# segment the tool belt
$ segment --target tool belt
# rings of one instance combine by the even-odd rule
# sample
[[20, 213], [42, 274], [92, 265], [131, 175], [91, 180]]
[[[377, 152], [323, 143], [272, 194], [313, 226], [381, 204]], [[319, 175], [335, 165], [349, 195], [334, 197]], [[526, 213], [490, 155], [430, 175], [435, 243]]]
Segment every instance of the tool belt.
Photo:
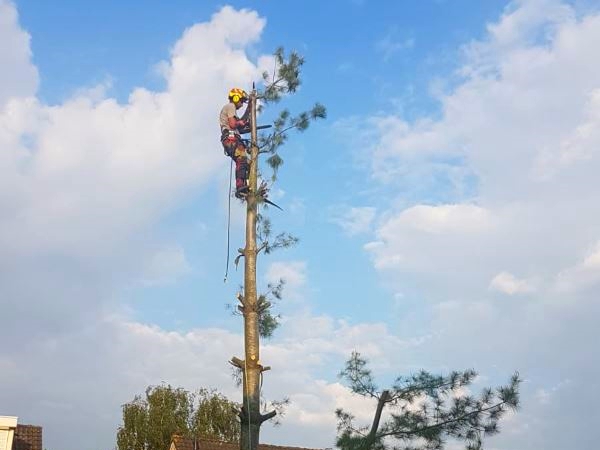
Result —
[[240, 139], [241, 137], [239, 133], [239, 132], [225, 128], [221, 130], [221, 142], [228, 141], [236, 141]]
[[235, 159], [238, 156], [246, 152], [241, 152], [237, 149], [241, 146], [243, 147], [240, 134], [237, 131], [224, 128], [221, 133], [221, 142], [223, 146], [224, 152], [225, 155]]

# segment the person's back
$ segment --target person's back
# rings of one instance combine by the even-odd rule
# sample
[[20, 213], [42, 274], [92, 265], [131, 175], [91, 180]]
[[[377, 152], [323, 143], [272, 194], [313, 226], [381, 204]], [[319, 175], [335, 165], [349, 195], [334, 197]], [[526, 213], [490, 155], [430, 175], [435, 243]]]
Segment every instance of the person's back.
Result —
[[234, 103], [230, 101], [222, 107], [219, 117], [219, 122], [221, 131], [228, 130], [235, 131], [231, 129], [230, 119], [233, 118], [237, 120], [236, 111], [236, 107]]

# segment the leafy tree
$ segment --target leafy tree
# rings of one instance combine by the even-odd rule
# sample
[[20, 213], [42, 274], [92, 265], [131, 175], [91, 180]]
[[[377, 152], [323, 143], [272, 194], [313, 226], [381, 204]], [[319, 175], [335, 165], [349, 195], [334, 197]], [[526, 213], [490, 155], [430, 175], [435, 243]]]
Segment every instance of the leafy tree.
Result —
[[[338, 431], [337, 446], [343, 450], [383, 450], [389, 448], [400, 450], [441, 450], [449, 439], [464, 442], [466, 450], [481, 450], [484, 436], [499, 433], [498, 423], [507, 412], [519, 408], [519, 385], [521, 381], [518, 374], [513, 375], [508, 385], [493, 389], [487, 388], [478, 396], [465, 394], [467, 386], [471, 385], [477, 374], [472, 370], [453, 372], [448, 375], [435, 375], [422, 371], [414, 375], [398, 377], [390, 388], [382, 391], [378, 389], [366, 360], [354, 351], [340, 375], [348, 384], [353, 393], [378, 400], [377, 406], [371, 427], [355, 427], [352, 413], [338, 409], [336, 413], [338, 420]], [[381, 424], [384, 407], [389, 409], [385, 419]]]
[[229, 400], [221, 394], [213, 390], [201, 389], [193, 394], [182, 388], [174, 388], [170, 385], [148, 386], [144, 397], [138, 395], [130, 402], [122, 405], [123, 422], [117, 433], [117, 450], [164, 450], [169, 448], [172, 435], [176, 433], [184, 436], [196, 438], [206, 438], [237, 442], [239, 438], [239, 421], [237, 417], [239, 405]]
[[237, 403], [231, 401], [218, 392], [201, 389], [196, 395], [197, 406], [192, 416], [191, 429], [192, 436], [221, 440], [231, 442], [239, 442], [240, 429], [239, 418], [237, 417], [240, 407]]

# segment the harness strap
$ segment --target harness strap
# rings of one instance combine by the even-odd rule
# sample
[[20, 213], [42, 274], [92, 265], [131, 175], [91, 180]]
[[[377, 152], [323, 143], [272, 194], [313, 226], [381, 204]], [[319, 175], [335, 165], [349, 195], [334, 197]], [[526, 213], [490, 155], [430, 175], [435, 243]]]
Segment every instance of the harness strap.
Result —
[[228, 129], [224, 127], [221, 131], [221, 141], [222, 141], [226, 139], [232, 139], [230, 140], [236, 139], [240, 139], [241, 135], [237, 131]]

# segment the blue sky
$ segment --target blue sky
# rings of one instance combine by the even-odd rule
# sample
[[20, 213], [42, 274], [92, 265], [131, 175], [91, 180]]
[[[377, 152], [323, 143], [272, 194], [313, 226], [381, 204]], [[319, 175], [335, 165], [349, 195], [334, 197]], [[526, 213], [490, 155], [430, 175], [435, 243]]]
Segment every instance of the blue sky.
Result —
[[[44, 426], [46, 449], [112, 449], [121, 405], [150, 384], [165, 382], [188, 388], [216, 387], [235, 400], [239, 394], [230, 379], [227, 359], [242, 352], [241, 321], [224, 307], [233, 302], [242, 275], [232, 267], [224, 285], [229, 163], [219, 147], [216, 117], [231, 86], [245, 87], [272, 65], [269, 56], [280, 44], [306, 56], [301, 90], [280, 105], [297, 112], [319, 100], [328, 107], [328, 119], [291, 138], [282, 152], [285, 162], [271, 195], [286, 211], [270, 213], [275, 228], [299, 236], [299, 246], [259, 259], [259, 284], [286, 277], [284, 299], [277, 307], [284, 320], [273, 339], [264, 342], [263, 360], [274, 368], [265, 381], [265, 397], [290, 396], [292, 403], [281, 428], [264, 427], [264, 442], [322, 448], [334, 445], [336, 407], [352, 408], [368, 423], [372, 406], [351, 396], [335, 376], [352, 350], [359, 350], [371, 360], [382, 381], [423, 368], [438, 371], [475, 367], [481, 375], [476, 387], [504, 382], [515, 369], [524, 376], [522, 411], [507, 420], [502, 433], [488, 442], [490, 450], [596, 448], [582, 431], [600, 418], [584, 409], [581, 399], [600, 400], [600, 391], [591, 384], [600, 371], [593, 357], [600, 282], [600, 216], [596, 175], [600, 165], [600, 66], [595, 55], [600, 39], [600, 5], [593, 1], [528, 0], [475, 2], [462, 0], [305, 2], [295, 10], [285, 2], [132, 1], [119, 2], [0, 0], [0, 64], [4, 69], [0, 75], [0, 308], [12, 319], [0, 332], [0, 407], [0, 413]], [[232, 250], [242, 246], [243, 206], [232, 201]], [[91, 440], [85, 444], [63, 430], [74, 425]], [[267, 122], [279, 105], [262, 117]]]
[[[292, 229], [306, 243], [285, 257], [306, 259], [311, 250], [302, 248], [333, 240], [340, 230], [328, 220], [327, 208], [341, 199], [351, 203], [356, 196], [356, 186], [364, 175], [355, 169], [349, 135], [330, 131], [333, 124], [345, 117], [381, 112], [387, 109], [401, 107], [409, 117], [433, 113], [439, 106], [428, 97], [428, 85], [438, 74], [452, 69], [460, 44], [483, 33], [486, 23], [501, 12], [506, 2], [490, 2], [475, 8], [467, 2], [390, 2], [383, 7], [372, 7], [366, 2], [319, 3], [293, 11], [283, 5], [268, 4], [252, 6], [243, 2], [231, 4], [237, 8], [253, 8], [268, 20], [261, 42], [252, 47], [250, 54], [268, 53], [280, 45], [300, 51], [307, 58], [302, 93], [292, 105], [302, 108], [316, 100], [326, 103], [329, 114], [328, 123], [290, 144], [283, 154], [289, 162], [281, 172], [281, 187], [295, 197], [302, 196], [310, 215], [316, 211], [318, 232], [310, 233], [312, 226], [302, 225], [305, 231], [295, 231], [298, 223], [277, 217], [283, 229]], [[124, 102], [133, 88], [141, 86], [162, 90], [164, 84], [154, 69], [157, 63], [167, 58], [171, 47], [183, 30], [218, 10], [220, 3], [182, 2], [175, 7], [161, 2], [140, 3], [92, 2], [85, 6], [80, 2], [61, 2], [55, 5], [26, 1], [18, 3], [21, 23], [32, 35], [33, 61], [42, 73], [38, 97], [51, 104], [60, 103], [83, 86], [93, 86], [111, 79], [109, 94]], [[199, 291], [213, 297], [222, 295], [223, 287], [218, 272], [184, 279], [175, 284], [131, 293], [136, 300], [136, 312], [142, 320], [187, 329], [199, 324], [195, 315]], [[338, 275], [329, 273], [318, 283], [322, 292], [314, 294], [315, 308], [330, 313], [339, 309], [324, 299], [357, 291], [345, 281], [347, 276], [369, 276], [371, 281], [360, 286], [362, 297], [370, 297], [378, 306], [387, 307], [389, 293], [380, 288], [373, 271], [358, 245], [332, 249], [319, 259], [355, 261], [340, 268]], [[205, 242], [197, 242], [192, 234], [186, 244], [186, 254], [206, 257], [206, 251], [193, 251], [212, 242], [211, 253], [217, 261], [225, 259], [222, 238], [224, 223], [212, 223]], [[196, 198], [179, 205], [162, 229], [168, 235], [192, 222], [203, 220]], [[358, 301], [343, 311], [351, 320], [354, 315], [376, 317], [380, 315], [376, 308], [363, 309]], [[208, 326], [221, 311], [222, 302], [202, 306], [212, 312], [199, 323]], [[379, 201], [373, 195], [362, 201]], [[233, 328], [238, 325], [226, 319]]]

